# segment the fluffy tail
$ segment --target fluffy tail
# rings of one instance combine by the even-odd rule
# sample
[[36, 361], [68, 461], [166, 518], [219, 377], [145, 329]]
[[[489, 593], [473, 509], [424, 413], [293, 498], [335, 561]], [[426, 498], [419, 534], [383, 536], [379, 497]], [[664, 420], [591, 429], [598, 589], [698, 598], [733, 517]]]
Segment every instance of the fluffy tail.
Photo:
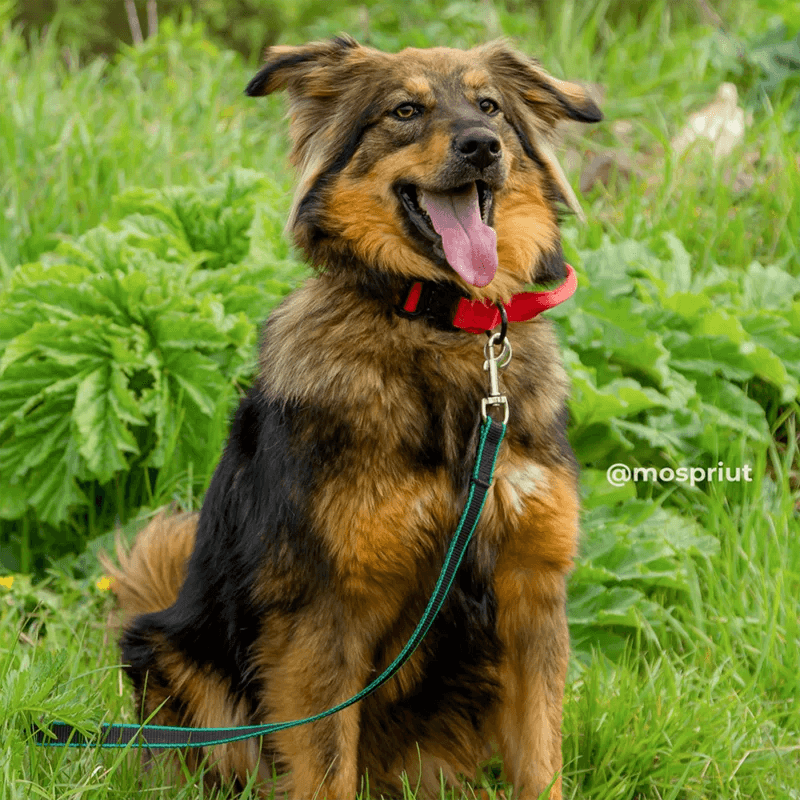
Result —
[[138, 615], [166, 609], [175, 602], [186, 573], [186, 566], [194, 546], [198, 513], [185, 513], [171, 516], [161, 511], [137, 536], [130, 552], [118, 537], [116, 545], [118, 567], [103, 553], [99, 553], [99, 560], [112, 579], [112, 588], [120, 603], [123, 625]]

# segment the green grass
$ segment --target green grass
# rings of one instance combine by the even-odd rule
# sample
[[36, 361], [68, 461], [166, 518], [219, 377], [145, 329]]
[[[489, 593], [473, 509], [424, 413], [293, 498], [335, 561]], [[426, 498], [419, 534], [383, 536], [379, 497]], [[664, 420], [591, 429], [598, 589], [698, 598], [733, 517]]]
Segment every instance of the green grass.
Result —
[[[709, 494], [699, 520], [705, 529], [718, 532], [721, 545], [719, 556], [697, 562], [692, 569], [690, 601], [675, 614], [689, 636], [662, 637], [656, 645], [633, 643], [623, 659], [613, 664], [600, 655], [569, 691], [566, 704], [565, 753], [568, 774], [573, 774], [571, 797], [612, 798], [794, 798], [800, 772], [799, 710], [800, 684], [798, 599], [800, 552], [796, 516], [783, 465], [778, 467], [779, 484], [766, 480], [762, 467], [734, 506], [724, 492]], [[774, 447], [770, 457], [781, 462]]]
[[[800, 543], [795, 383], [798, 372], [800, 312], [791, 284], [774, 282], [776, 273], [747, 268], [754, 262], [800, 277], [797, 232], [800, 228], [800, 74], [775, 55], [774, 40], [791, 43], [798, 27], [788, 2], [739, 0], [723, 8], [724, 32], [703, 23], [695, 4], [660, 1], [636, 6], [609, 0], [533, 4], [509, 1], [506, 6], [414, 0], [401, 4], [367, 4], [368, 12], [333, 2], [324, 17], [304, 16], [284, 40], [295, 42], [348, 30], [378, 47], [474, 44], [500, 34], [511, 35], [556, 75], [603, 84], [606, 122], [568, 146], [582, 156], [624, 153], [638, 168], [633, 176], [594, 187], [582, 201], [590, 224], [566, 226], [567, 250], [585, 279], [573, 307], [557, 313], [575, 389], [573, 438], [584, 466], [586, 554], [571, 583], [573, 602], [592, 615], [573, 624], [576, 652], [564, 706], [565, 797], [616, 800], [800, 798]], [[110, 59], [82, 64], [49, 34], [26, 50], [20, 34], [5, 28], [0, 39], [0, 200], [0, 286], [20, 298], [20, 275], [37, 285], [40, 267], [14, 268], [47, 255], [62, 241], [108, 222], [112, 229], [139, 207], [119, 197], [133, 187], [187, 187], [186, 197], [209, 199], [237, 166], [268, 176], [251, 235], [251, 261], [206, 276], [189, 266], [158, 284], [201, 329], [205, 318], [257, 321], [259, 305], [272, 303], [256, 259], [279, 265], [269, 277], [293, 284], [305, 274], [279, 237], [291, 187], [281, 98], [252, 102], [241, 93], [256, 66], [208, 41], [198, 28], [162, 25], [162, 37]], [[27, 733], [31, 718], [57, 718], [80, 725], [133, 720], [129, 689], [116, 666], [119, 654], [106, 624], [113, 602], [97, 585], [96, 547], [109, 544], [109, 533], [80, 556], [62, 556], [44, 579], [26, 574], [64, 548], [74, 552], [120, 519], [132, 535], [139, 510], [174, 500], [196, 506], [214, 462], [174, 458], [175, 468], [142, 465], [107, 476], [98, 453], [87, 453], [101, 478], [80, 483], [91, 499], [59, 527], [31, 512], [0, 523], [0, 563], [17, 565], [0, 586], [0, 798], [126, 798], [141, 793], [135, 756], [116, 752], [51, 750], [33, 746]], [[676, 159], [667, 146], [690, 112], [707, 104], [725, 80], [733, 81], [752, 120], [741, 148], [721, 165], [701, 154]], [[610, 492], [602, 473], [614, 460], [666, 466], [750, 463], [755, 474], [752, 483], [635, 487]], [[680, 292], [681, 264], [696, 278], [710, 305], [693, 316]], [[186, 241], [222, 242], [215, 253], [226, 252], [225, 219], [208, 233], [187, 213]], [[158, 772], [145, 779], [146, 797], [189, 798], [215, 796], [193, 786], [161, 791]], [[659, 398], [638, 417], [615, 405], [620, 385], [635, 397]], [[208, 418], [208, 440], [223, 441], [225, 410], [220, 403]], [[597, 321], [614, 316], [598, 292], [629, 314], [631, 326], [606, 327]], [[247, 365], [226, 361], [229, 403]], [[260, 284], [254, 300], [229, 289], [243, 275]], [[180, 289], [197, 281], [197, 306], [179, 304]], [[196, 442], [159, 443], [160, 453], [191, 452]], [[641, 351], [665, 356], [658, 370], [637, 359], [636, 340]], [[242, 325], [237, 348], [254, 347], [254, 333]], [[614, 293], [613, 277], [635, 288], [635, 298]], [[678, 442], [652, 439], [659, 420]], [[760, 347], [756, 365], [745, 361], [741, 345]], [[612, 554], [597, 554], [604, 535], [618, 543]], [[598, 408], [612, 408], [615, 416], [596, 428]], [[702, 382], [704, 368], [724, 375], [716, 385]], [[489, 768], [489, 786], [501, 785], [498, 763]], [[709, 320], [726, 334], [703, 339]], [[695, 352], [680, 344], [684, 330], [698, 343]], [[182, 430], [179, 398], [173, 430]], [[0, 332], [14, 316], [6, 306]], [[144, 454], [153, 442], [135, 442]], [[656, 285], [672, 285], [657, 298]]]
[[[167, 24], [163, 37], [126, 51], [111, 61], [100, 59], [80, 68], [47, 38], [27, 53], [18, 34], [5, 29], [0, 47], [0, 68], [7, 77], [0, 91], [6, 112], [0, 122], [0, 157], [3, 179], [0, 195], [5, 212], [0, 217], [0, 246], [5, 266], [32, 260], [55, 246], [61, 236], [85, 231], [108, 216], [108, 199], [129, 187], [204, 183], [237, 166], [260, 168], [284, 163], [285, 139], [272, 135], [263, 117], [266, 104], [277, 122], [281, 115], [274, 100], [257, 106], [242, 95], [250, 73], [236, 53], [221, 50], [188, 25], [175, 30]], [[290, 180], [283, 165], [278, 173]]]
[[[800, 694], [800, 622], [798, 618], [800, 543], [784, 470], [779, 464], [777, 487], [758, 469], [736, 508], [728, 508], [725, 496], [711, 497], [699, 522], [720, 534], [720, 556], [694, 563], [689, 603], [674, 612], [689, 636], [665, 635], [656, 643], [631, 640], [623, 657], [613, 662], [599, 652], [567, 689], [564, 728], [565, 798], [791, 798], [800, 776], [800, 750], [797, 699]], [[114, 665], [117, 655], [105, 624], [113, 601], [90, 580], [61, 572], [36, 586], [18, 576], [9, 590], [0, 589], [0, 706], [4, 712], [0, 732], [8, 748], [0, 767], [0, 784], [8, 797], [23, 797], [27, 780], [40, 788], [40, 797], [119, 797], [137, 791], [135, 758], [114, 752], [45, 750], [26, 743], [25, 726], [32, 717], [57, 718], [71, 722], [133, 721], [128, 689]], [[197, 790], [184, 788], [161, 796], [173, 798], [198, 797]]]

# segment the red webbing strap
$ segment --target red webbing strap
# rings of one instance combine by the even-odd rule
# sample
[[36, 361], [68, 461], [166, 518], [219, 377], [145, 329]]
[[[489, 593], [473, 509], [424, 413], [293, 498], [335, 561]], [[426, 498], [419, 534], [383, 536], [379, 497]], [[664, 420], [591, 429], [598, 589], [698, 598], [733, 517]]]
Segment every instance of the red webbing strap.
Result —
[[[567, 278], [560, 286], [553, 290], [538, 292], [527, 292], [513, 295], [509, 303], [505, 304], [506, 313], [509, 322], [527, 321], [535, 318], [538, 314], [563, 302], [573, 295], [577, 287], [577, 278], [574, 270], [569, 264], [565, 264], [567, 271]], [[500, 313], [495, 305], [490, 301], [471, 301], [465, 298], [460, 300], [452, 322], [453, 326], [471, 333], [481, 333], [492, 329], [501, 323]]]

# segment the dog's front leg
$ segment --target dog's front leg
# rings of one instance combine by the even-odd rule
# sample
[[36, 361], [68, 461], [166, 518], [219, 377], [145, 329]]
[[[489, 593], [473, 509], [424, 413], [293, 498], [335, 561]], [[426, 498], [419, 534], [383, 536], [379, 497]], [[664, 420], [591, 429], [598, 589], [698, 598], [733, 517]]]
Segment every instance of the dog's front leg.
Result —
[[510, 567], [498, 574], [498, 592], [500, 603], [498, 614], [498, 629], [505, 653], [501, 668], [503, 693], [495, 720], [494, 734], [499, 744], [507, 777], [514, 786], [514, 797], [523, 800], [536, 800], [552, 785], [545, 797], [554, 800], [562, 798], [561, 720], [564, 687], [568, 658], [569, 640], [565, 608], [564, 578], [560, 573]]
[[[279, 665], [271, 671], [266, 703], [270, 710], [269, 721], [276, 722], [311, 717], [348, 699], [362, 690], [369, 677], [364, 637], [357, 627], [338, 624], [318, 608], [316, 613], [298, 624], [295, 632], [282, 654]], [[290, 771], [285, 785], [292, 800], [352, 800], [356, 795], [358, 779], [358, 751], [360, 728], [360, 704], [356, 703], [331, 716], [274, 734], [272, 741], [282, 766]]]

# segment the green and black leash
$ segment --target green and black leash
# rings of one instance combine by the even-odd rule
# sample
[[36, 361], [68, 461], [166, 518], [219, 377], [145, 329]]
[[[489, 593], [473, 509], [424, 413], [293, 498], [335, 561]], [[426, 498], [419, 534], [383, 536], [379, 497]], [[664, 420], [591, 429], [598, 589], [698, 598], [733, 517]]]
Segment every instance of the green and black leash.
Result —
[[[419, 623], [404, 648], [382, 674], [353, 697], [325, 711], [304, 719], [253, 726], [222, 728], [193, 728], [152, 725], [120, 724], [103, 724], [99, 735], [89, 738], [70, 725], [62, 722], [39, 723], [35, 732], [37, 744], [54, 747], [93, 746], [107, 748], [124, 747], [133, 742], [155, 749], [213, 746], [266, 735], [319, 720], [332, 715], [360, 701], [393, 677], [421, 643], [444, 603], [475, 529], [491, 485], [499, 448], [505, 434], [508, 417], [508, 406], [505, 396], [500, 394], [497, 379], [497, 370], [509, 364], [511, 353], [504, 326], [502, 332], [491, 336], [485, 347], [487, 359], [484, 365], [490, 376], [490, 390], [482, 405], [483, 422], [467, 502], [448, 550], [436, 586]], [[503, 423], [492, 419], [486, 412], [486, 405], [499, 405], [506, 408]], [[495, 358], [493, 346], [503, 343], [502, 353]]]

